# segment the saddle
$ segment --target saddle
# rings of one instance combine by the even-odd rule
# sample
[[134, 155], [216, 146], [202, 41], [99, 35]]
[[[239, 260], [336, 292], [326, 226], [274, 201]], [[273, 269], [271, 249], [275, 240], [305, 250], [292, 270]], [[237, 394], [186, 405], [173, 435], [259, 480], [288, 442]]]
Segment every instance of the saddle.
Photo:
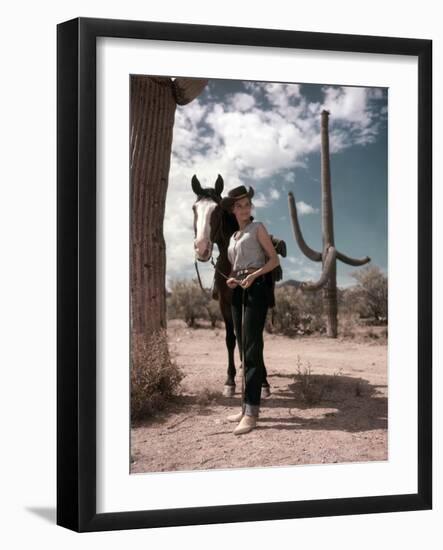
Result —
[[[272, 309], [275, 305], [275, 299], [274, 292], [275, 282], [281, 280], [283, 275], [281, 265], [280, 265], [264, 275], [267, 284], [268, 296], [268, 306]], [[270, 234], [271, 240], [278, 255], [286, 258], [287, 250], [285, 241], [277, 238]], [[212, 297], [215, 301], [219, 299], [219, 290], [217, 286], [217, 281], [214, 274], [212, 289]]]

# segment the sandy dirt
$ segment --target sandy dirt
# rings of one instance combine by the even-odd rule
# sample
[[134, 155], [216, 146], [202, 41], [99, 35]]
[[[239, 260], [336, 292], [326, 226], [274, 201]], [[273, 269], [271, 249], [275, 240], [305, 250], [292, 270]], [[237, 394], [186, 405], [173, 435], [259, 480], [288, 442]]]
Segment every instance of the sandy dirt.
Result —
[[[272, 396], [262, 400], [257, 429], [237, 437], [232, 432], [236, 425], [225, 420], [228, 415], [238, 412], [241, 406], [241, 381], [240, 360], [236, 348], [237, 385], [235, 397], [227, 398], [222, 394], [227, 368], [224, 326], [212, 330], [206, 326], [190, 330], [181, 320], [169, 320], [168, 337], [173, 358], [185, 373], [180, 397], [153, 418], [133, 426], [131, 433], [132, 473], [307, 464], [380, 461], [388, 459], [387, 431], [387, 342], [339, 339], [311, 336], [290, 338], [264, 332], [264, 355]], [[312, 375], [301, 377], [296, 374], [305, 371], [309, 366]]]

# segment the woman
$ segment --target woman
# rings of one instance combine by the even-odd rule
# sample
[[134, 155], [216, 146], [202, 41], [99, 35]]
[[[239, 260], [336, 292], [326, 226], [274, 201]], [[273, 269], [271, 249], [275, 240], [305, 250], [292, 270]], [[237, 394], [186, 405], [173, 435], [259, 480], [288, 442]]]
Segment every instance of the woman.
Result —
[[[244, 400], [241, 413], [227, 417], [232, 422], [240, 422], [234, 431], [235, 436], [249, 432], [256, 427], [260, 405], [261, 389], [264, 371], [263, 350], [263, 333], [268, 307], [268, 294], [264, 275], [279, 266], [279, 260], [271, 239], [263, 223], [251, 220], [252, 198], [255, 192], [251, 186], [248, 191], [244, 185], [232, 189], [221, 202], [222, 207], [235, 215], [240, 229], [231, 236], [228, 248], [228, 256], [232, 269], [226, 284], [232, 289], [232, 313], [235, 333], [243, 364], [243, 372], [245, 383]], [[243, 355], [242, 340], [242, 307], [243, 297], [245, 310], [243, 322], [245, 351]]]

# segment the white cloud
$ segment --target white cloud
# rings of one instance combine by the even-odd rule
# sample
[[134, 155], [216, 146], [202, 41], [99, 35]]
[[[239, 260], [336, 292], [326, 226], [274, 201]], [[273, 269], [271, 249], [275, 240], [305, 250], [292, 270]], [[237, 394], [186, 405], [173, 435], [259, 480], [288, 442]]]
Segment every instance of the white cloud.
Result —
[[258, 192], [260, 193], [255, 194], [252, 200], [255, 207], [260, 208], [267, 207], [269, 204], [269, 200], [262, 192]]
[[259, 192], [255, 194], [252, 200], [254, 206], [258, 208], [269, 207], [273, 202], [278, 200], [281, 195], [278, 190], [274, 188], [269, 188], [267, 195], [263, 192]]
[[293, 245], [297, 255], [289, 255], [285, 258], [280, 258], [283, 274], [283, 281], [290, 279], [294, 279], [298, 281], [315, 281], [321, 276], [322, 266], [321, 262], [314, 262], [305, 257], [295, 244]]
[[243, 93], [237, 93], [233, 95], [230, 101], [233, 109], [243, 112], [251, 109], [255, 104], [255, 100], [253, 96], [249, 94]]
[[[194, 269], [192, 206], [195, 196], [191, 188], [191, 177], [196, 173], [203, 187], [213, 186], [219, 173], [224, 177], [225, 192], [239, 185], [252, 183], [256, 193], [252, 200], [257, 208], [267, 207], [281, 198], [280, 191], [269, 182], [277, 176], [284, 182], [295, 182], [295, 169], [306, 165], [309, 154], [320, 150], [320, 112], [324, 107], [330, 111], [330, 146], [332, 154], [354, 145], [365, 145], [374, 141], [379, 130], [379, 120], [387, 117], [378, 109], [377, 104], [383, 95], [379, 89], [323, 86], [324, 101], [310, 102], [302, 95], [302, 85], [289, 84], [245, 82], [244, 91], [227, 96], [223, 103], [207, 100], [213, 96], [205, 93], [206, 103], [202, 102], [203, 94], [187, 105], [177, 107], [173, 135], [173, 144], [164, 227], [164, 232], [167, 243], [167, 272], [190, 276]], [[301, 200], [297, 205], [300, 215], [315, 214], [319, 210]], [[205, 270], [211, 278], [213, 273], [212, 268]], [[214, 89], [210, 81], [209, 90]]]
[[279, 199], [280, 195], [280, 193], [276, 188], [272, 188], [270, 191], [269, 196], [270, 194], [270, 198], [275, 200]]
[[302, 99], [300, 91], [300, 84], [295, 84], [266, 83], [263, 88], [265, 95], [269, 102], [281, 112], [288, 114], [297, 112], [297, 108], [291, 103], [291, 99], [294, 98]]
[[367, 107], [368, 93], [366, 88], [350, 87], [323, 87], [325, 96], [323, 108], [329, 111], [334, 122], [339, 121], [345, 121], [348, 125], [353, 123], [363, 127], [367, 126], [370, 121], [370, 114]]
[[260, 179], [268, 177], [283, 169], [288, 169], [297, 165], [297, 158], [306, 151], [306, 144], [298, 130], [280, 115], [269, 111], [260, 110], [256, 106], [253, 110], [246, 112], [236, 112], [228, 110], [218, 103], [207, 116], [206, 121], [217, 140], [207, 153], [212, 156], [216, 151], [220, 152], [221, 160], [228, 161], [238, 174], [249, 178]]
[[283, 271], [284, 275], [283, 280], [294, 279], [300, 281], [316, 281], [320, 277], [321, 273], [321, 264], [312, 264], [312, 266], [307, 265], [300, 268], [292, 269], [285, 269], [283, 266]]
[[297, 207], [297, 212], [301, 215], [305, 215], [318, 213], [319, 209], [312, 206], [308, 204], [303, 201], [299, 201], [296, 203]]
[[301, 265], [303, 264], [303, 260], [301, 258], [293, 256], [287, 256], [286, 259], [286, 261], [288, 261], [293, 264]]
[[324, 93], [324, 101], [319, 111], [326, 108], [330, 113], [329, 121], [330, 133], [330, 148], [332, 153], [340, 151], [353, 145], [365, 145], [374, 142], [379, 129], [379, 125], [384, 113], [376, 105], [378, 100], [384, 98], [382, 89], [378, 88], [346, 87], [338, 87], [324, 86], [322, 89]]

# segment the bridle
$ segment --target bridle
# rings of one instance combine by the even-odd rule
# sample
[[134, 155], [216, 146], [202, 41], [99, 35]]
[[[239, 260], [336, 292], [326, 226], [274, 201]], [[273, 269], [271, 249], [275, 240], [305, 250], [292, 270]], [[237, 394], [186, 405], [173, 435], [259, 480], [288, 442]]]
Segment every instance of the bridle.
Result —
[[[224, 231], [223, 216], [223, 212], [221, 212], [219, 217], [220, 219], [219, 223], [215, 231], [211, 231], [211, 243], [215, 244], [217, 236], [219, 233], [224, 245], [226, 243], [226, 239]], [[208, 297], [211, 296], [203, 286], [199, 272], [198, 265], [198, 261], [205, 261], [195, 258], [194, 263], [197, 274], [199, 285], [203, 293]], [[210, 261], [216, 272], [217, 272], [226, 279], [230, 277], [224, 273], [217, 268], [212, 254], [211, 253]], [[210, 196], [217, 204], [219, 206], [220, 199], [217, 200], [214, 196]]]
[[[198, 268], [198, 264], [196, 259], [194, 263], [196, 269], [199, 285], [202, 291], [207, 297], [211, 297], [207, 290], [203, 287]], [[211, 256], [210, 261], [216, 271], [226, 279], [230, 278], [229, 277], [218, 269], [215, 264], [212, 255]]]

